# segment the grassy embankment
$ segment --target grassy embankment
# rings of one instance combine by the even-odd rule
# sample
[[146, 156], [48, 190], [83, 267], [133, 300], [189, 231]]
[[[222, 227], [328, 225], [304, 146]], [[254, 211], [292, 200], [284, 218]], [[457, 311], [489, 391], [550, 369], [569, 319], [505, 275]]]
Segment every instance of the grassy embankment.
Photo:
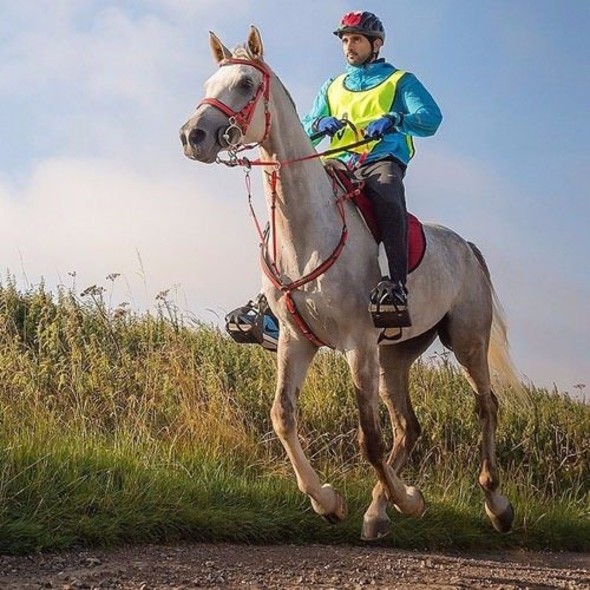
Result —
[[[40, 287], [21, 293], [10, 279], [0, 287], [0, 553], [18, 553], [78, 546], [187, 539], [205, 541], [359, 543], [360, 523], [375, 477], [358, 454], [356, 440], [356, 410], [344, 360], [333, 353], [320, 353], [309, 376], [299, 405], [303, 446], [325, 481], [335, 484], [348, 500], [349, 518], [334, 527], [313, 514], [305, 497], [298, 492], [290, 466], [272, 431], [269, 416], [275, 376], [274, 356], [257, 347], [237, 346], [212, 326], [194, 325], [161, 296], [155, 312], [138, 316], [122, 306], [111, 309], [104, 303], [101, 289], [91, 289], [81, 298], [64, 289], [53, 296]], [[508, 404], [502, 407], [497, 448], [504, 488], [517, 512], [514, 532], [506, 536], [494, 533], [484, 514], [482, 496], [476, 483], [479, 466], [479, 433], [471, 393], [459, 372], [445, 360], [417, 363], [411, 375], [412, 396], [424, 433], [404, 476], [421, 487], [430, 508], [419, 521], [394, 514], [394, 532], [383, 544], [408, 548], [449, 547], [462, 548], [515, 547], [590, 550], [590, 406], [554, 392], [531, 388], [532, 408], [525, 410]]]

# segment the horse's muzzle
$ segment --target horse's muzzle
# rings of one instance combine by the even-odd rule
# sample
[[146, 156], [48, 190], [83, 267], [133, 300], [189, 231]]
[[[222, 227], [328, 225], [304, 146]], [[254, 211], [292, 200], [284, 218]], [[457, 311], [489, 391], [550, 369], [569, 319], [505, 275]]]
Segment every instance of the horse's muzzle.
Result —
[[210, 133], [204, 128], [186, 122], [180, 130], [179, 134], [185, 156], [191, 159], [200, 161], [206, 163], [210, 163], [214, 161], [221, 146], [218, 142], [218, 137], [219, 133]]
[[214, 162], [221, 150], [228, 150], [240, 145], [243, 138], [243, 129], [232, 117], [228, 118], [222, 111], [209, 104], [199, 104], [195, 112], [184, 124], [180, 130], [180, 138], [185, 156], [191, 159], [206, 163]]

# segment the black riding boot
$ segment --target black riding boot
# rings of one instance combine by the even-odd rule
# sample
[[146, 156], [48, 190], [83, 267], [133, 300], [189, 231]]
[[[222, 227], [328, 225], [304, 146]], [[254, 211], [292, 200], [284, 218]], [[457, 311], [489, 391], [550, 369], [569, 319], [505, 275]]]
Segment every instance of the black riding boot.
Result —
[[407, 290], [405, 286], [407, 275], [407, 215], [403, 179], [406, 168], [400, 163], [391, 159], [386, 159], [364, 165], [356, 171], [356, 176], [364, 181], [366, 193], [373, 203], [387, 257], [390, 275], [382, 279], [370, 294], [369, 310], [372, 315], [375, 326], [380, 328], [391, 327], [410, 327], [411, 322], [407, 307]]

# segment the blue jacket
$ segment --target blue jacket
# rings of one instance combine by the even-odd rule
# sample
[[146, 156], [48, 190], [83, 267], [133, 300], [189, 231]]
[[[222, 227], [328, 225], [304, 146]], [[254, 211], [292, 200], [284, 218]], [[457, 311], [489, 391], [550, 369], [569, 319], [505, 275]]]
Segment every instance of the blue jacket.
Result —
[[[425, 137], [433, 135], [437, 130], [442, 120], [442, 114], [437, 104], [427, 90], [413, 74], [407, 72], [399, 81], [395, 97], [388, 114], [402, 116], [401, 123], [395, 127], [395, 131], [385, 134], [382, 140], [377, 143], [367, 157], [365, 163], [389, 156], [393, 156], [407, 165], [413, 155], [412, 142], [408, 142], [406, 136]], [[350, 90], [365, 90], [375, 87], [397, 69], [383, 59], [379, 59], [363, 66], [347, 66], [344, 84]], [[311, 111], [302, 120], [306, 133], [311, 136], [315, 131], [313, 127], [317, 119], [331, 115], [327, 98], [328, 88], [335, 78], [330, 78], [322, 86], [313, 103]], [[359, 155], [351, 153], [342, 153], [335, 156], [352, 165]], [[315, 144], [322, 140], [315, 140]]]

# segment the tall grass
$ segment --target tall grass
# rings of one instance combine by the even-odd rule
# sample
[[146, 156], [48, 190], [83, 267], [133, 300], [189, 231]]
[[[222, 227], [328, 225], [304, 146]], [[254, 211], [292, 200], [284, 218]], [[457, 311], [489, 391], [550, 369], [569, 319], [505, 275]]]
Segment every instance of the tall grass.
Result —
[[[320, 352], [304, 387], [299, 410], [300, 433], [304, 448], [323, 477], [336, 484], [348, 497], [350, 518], [334, 528], [313, 515], [306, 499], [298, 493], [286, 456], [272, 431], [269, 415], [275, 378], [274, 356], [258, 347], [236, 345], [215, 328], [184, 317], [162, 293], [153, 312], [138, 314], [124, 306], [108, 307], [102, 287], [91, 287], [79, 296], [64, 288], [50, 294], [42, 285], [21, 292], [10, 277], [0, 287], [0, 552], [14, 553], [81, 545], [180, 539], [257, 542], [357, 542], [363, 509], [369, 501], [374, 475], [358, 454], [356, 409], [346, 365], [338, 354]], [[419, 484], [431, 506], [422, 520], [396, 517], [393, 536], [382, 542], [405, 547], [524, 547], [590, 550], [590, 406], [563, 394], [530, 387], [531, 408], [508, 405], [501, 412], [497, 451], [504, 486], [517, 510], [516, 532], [505, 537], [492, 532], [482, 511], [482, 498], [476, 484], [479, 467], [479, 432], [472, 395], [460, 373], [444, 355], [415, 364], [411, 378], [411, 394], [424, 432], [404, 475]], [[392, 437], [383, 409], [385, 436]]]

